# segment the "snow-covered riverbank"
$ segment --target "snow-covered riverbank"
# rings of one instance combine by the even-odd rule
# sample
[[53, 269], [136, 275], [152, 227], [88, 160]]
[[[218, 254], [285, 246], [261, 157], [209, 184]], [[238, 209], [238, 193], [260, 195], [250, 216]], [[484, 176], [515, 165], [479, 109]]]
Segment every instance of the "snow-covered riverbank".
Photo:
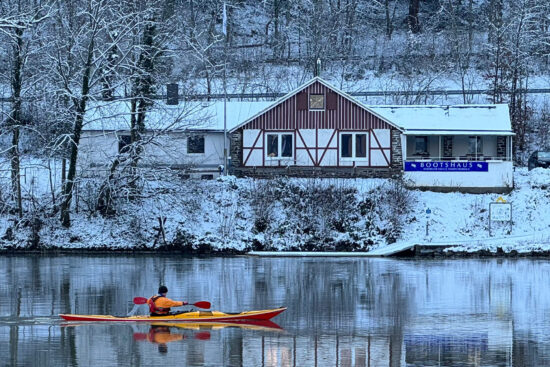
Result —
[[[467, 252], [477, 251], [530, 253], [550, 251], [550, 170], [537, 169], [530, 172], [522, 167], [515, 172], [515, 190], [502, 197], [513, 205], [513, 225], [493, 223], [490, 237], [488, 217], [489, 204], [499, 198], [497, 194], [438, 193], [407, 190], [398, 182], [379, 179], [299, 179], [255, 180], [230, 177], [212, 181], [183, 180], [167, 175], [162, 180], [150, 181], [144, 188], [142, 200], [132, 202], [120, 201], [115, 216], [103, 217], [94, 210], [93, 200], [99, 183], [92, 180], [80, 186], [78, 212], [74, 209], [71, 229], [60, 227], [58, 215], [40, 211], [40, 200], [49, 200], [45, 189], [36, 206], [33, 216], [40, 221], [24, 220], [16, 228], [8, 215], [0, 217], [0, 249], [11, 251], [34, 249], [79, 249], [172, 251], [190, 253], [243, 253], [251, 250], [300, 251], [370, 251], [393, 243], [408, 242], [421, 244], [440, 243], [459, 245], [456, 250]], [[165, 231], [159, 230], [159, 219]]]

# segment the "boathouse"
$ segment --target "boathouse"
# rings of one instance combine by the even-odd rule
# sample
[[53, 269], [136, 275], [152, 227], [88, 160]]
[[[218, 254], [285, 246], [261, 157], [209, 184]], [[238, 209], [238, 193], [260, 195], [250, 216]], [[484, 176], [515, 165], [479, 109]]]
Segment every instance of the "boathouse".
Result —
[[231, 129], [231, 167], [234, 174], [241, 176], [270, 177], [279, 175], [329, 177], [388, 177], [402, 175], [409, 186], [445, 191], [458, 189], [471, 192], [506, 191], [513, 187], [512, 142], [513, 133], [507, 105], [411, 106], [367, 106], [317, 76]]

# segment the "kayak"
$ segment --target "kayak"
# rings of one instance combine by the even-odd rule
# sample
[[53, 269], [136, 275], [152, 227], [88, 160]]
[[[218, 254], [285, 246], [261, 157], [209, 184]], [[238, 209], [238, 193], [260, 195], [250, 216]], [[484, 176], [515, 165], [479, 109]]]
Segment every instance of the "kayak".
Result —
[[60, 317], [67, 321], [91, 321], [96, 322], [100, 321], [121, 322], [156, 322], [160, 321], [165, 322], [205, 322], [228, 321], [251, 320], [269, 320], [286, 310], [286, 306], [280, 308], [264, 310], [248, 311], [237, 313], [228, 313], [217, 311], [195, 311], [185, 312], [178, 314], [163, 316], [128, 316], [92, 315], [60, 314]]
[[173, 327], [179, 329], [193, 330], [197, 331], [206, 330], [216, 330], [226, 328], [238, 328], [252, 330], [275, 331], [282, 331], [283, 329], [277, 324], [269, 320], [232, 320], [234, 321], [210, 322], [194, 322], [196, 321], [188, 322], [155, 322], [151, 323], [151, 327], [160, 326]]

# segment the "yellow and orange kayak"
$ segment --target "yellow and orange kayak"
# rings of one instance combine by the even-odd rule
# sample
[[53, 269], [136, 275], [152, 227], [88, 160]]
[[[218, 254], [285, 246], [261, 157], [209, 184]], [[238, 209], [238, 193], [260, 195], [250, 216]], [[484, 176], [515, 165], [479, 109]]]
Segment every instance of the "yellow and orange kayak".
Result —
[[228, 321], [251, 320], [269, 320], [286, 310], [286, 307], [280, 307], [280, 308], [264, 310], [248, 311], [237, 313], [227, 313], [219, 311], [192, 311], [173, 315], [161, 316], [130, 316], [126, 317], [122, 316], [100, 315], [87, 315], [65, 314], [58, 315], [65, 320], [70, 321], [90, 321], [97, 322], [101, 321], [120, 322], [207, 322]]

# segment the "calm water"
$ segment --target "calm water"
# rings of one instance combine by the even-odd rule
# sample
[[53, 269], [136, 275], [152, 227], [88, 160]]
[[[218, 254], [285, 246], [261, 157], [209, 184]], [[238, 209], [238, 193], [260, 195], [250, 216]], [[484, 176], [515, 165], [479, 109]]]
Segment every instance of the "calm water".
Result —
[[[543, 260], [440, 260], [332, 259], [268, 259], [241, 257], [197, 259], [150, 256], [45, 256], [3, 256], [0, 262], [0, 366], [149, 366], [162, 364], [190, 366], [550, 366], [550, 262]], [[153, 327], [141, 324], [94, 324], [78, 325], [62, 322], [57, 315], [63, 313], [123, 315], [130, 310], [133, 296], [151, 296], [161, 282], [170, 288], [169, 297], [191, 301], [208, 300], [216, 310], [236, 311], [287, 306], [289, 310], [273, 319], [283, 330], [272, 329]]]

